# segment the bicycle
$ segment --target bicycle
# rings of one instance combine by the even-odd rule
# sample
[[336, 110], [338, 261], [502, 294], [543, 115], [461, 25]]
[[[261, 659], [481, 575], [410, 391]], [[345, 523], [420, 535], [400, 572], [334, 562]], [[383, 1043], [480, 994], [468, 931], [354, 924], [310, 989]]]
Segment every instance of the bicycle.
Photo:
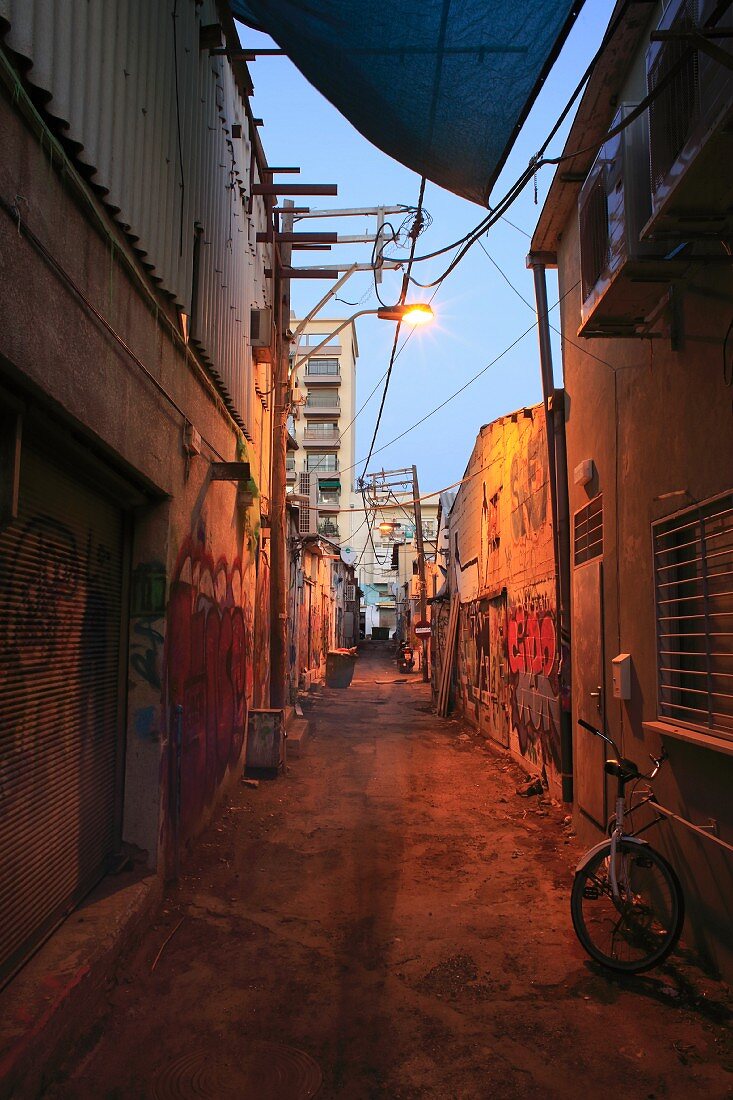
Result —
[[604, 966], [617, 972], [640, 973], [659, 965], [678, 943], [684, 921], [684, 897], [678, 877], [669, 863], [638, 834], [660, 821], [659, 817], [636, 832], [624, 832], [627, 818], [633, 828], [632, 816], [641, 806], [655, 802], [651, 786], [642, 791], [642, 800], [631, 806], [637, 787], [632, 791], [627, 808], [626, 788], [631, 783], [652, 782], [667, 757], [665, 749], [658, 759], [650, 755], [653, 767], [649, 774], [641, 773], [634, 762], [623, 757], [611, 737], [580, 718], [579, 724], [612, 747], [617, 757], [605, 761], [605, 773], [617, 778], [616, 812], [609, 822], [609, 837], [587, 851], [577, 865], [571, 895], [571, 917], [578, 940], [589, 955]]

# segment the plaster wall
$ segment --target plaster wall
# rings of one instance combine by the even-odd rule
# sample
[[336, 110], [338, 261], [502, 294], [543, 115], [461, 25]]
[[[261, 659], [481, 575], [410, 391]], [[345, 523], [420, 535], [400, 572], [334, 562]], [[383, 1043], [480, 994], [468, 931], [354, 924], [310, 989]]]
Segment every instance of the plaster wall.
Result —
[[[733, 312], [733, 280], [728, 266], [693, 266], [681, 288], [681, 345], [673, 351], [668, 337], [652, 340], [579, 340], [579, 248], [577, 219], [571, 216], [564, 230], [558, 257], [563, 331], [570, 337], [563, 343], [570, 506], [571, 515], [601, 494], [603, 505], [602, 611], [603, 633], [603, 715], [612, 736], [642, 769], [663, 743], [671, 756], [654, 784], [660, 802], [698, 825], [714, 820], [720, 837], [733, 844], [733, 814], [730, 797], [733, 780], [732, 743], [707, 739], [666, 722], [657, 723], [657, 674], [652, 522], [733, 488], [733, 422], [730, 387], [725, 385], [722, 366], [723, 339]], [[733, 890], [730, 856], [677, 824], [656, 828], [652, 841], [666, 853], [682, 878], [689, 914], [686, 935], [712, 965], [730, 974], [733, 968], [730, 938], [730, 900]], [[610, 659], [622, 652], [632, 654], [632, 687], [629, 701], [613, 700]], [[584, 459], [594, 460], [594, 478], [587, 486], [574, 485], [573, 470]], [[571, 583], [573, 638], [593, 628], [581, 618], [575, 602], [575, 585]], [[586, 815], [577, 812], [578, 828], [589, 840], [599, 834]], [[573, 727], [576, 744], [584, 733], [575, 725], [580, 701], [574, 692]], [[589, 780], [602, 788], [605, 780], [600, 768]], [[574, 664], [573, 682], [581, 670]]]

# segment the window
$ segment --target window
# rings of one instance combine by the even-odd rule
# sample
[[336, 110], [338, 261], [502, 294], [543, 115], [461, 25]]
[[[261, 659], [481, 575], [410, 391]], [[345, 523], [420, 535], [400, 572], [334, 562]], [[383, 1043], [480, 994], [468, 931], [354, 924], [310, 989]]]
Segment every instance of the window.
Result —
[[733, 741], [733, 492], [654, 524], [653, 531], [657, 634], [658, 692], [658, 717], [682, 724], [705, 728]]
[[573, 538], [574, 564], [577, 566], [603, 555], [603, 521], [602, 498], [598, 496], [575, 514]]
[[339, 360], [336, 358], [313, 358], [308, 360], [306, 372], [306, 376], [337, 376], [339, 373]]
[[[300, 342], [306, 346], [316, 347], [328, 338], [332, 334], [328, 332], [318, 333], [310, 332], [301, 334], [300, 338]], [[336, 337], [333, 342], [338, 343], [338, 339]]]
[[307, 471], [317, 470], [322, 473], [329, 472], [334, 472], [338, 470], [338, 458], [336, 454], [314, 453], [307, 454], [306, 464]]

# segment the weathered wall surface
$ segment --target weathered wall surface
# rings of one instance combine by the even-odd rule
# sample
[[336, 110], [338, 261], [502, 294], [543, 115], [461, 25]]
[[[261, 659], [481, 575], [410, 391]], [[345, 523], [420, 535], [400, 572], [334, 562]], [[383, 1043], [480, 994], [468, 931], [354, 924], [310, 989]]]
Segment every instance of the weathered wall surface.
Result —
[[[241, 752], [246, 708], [268, 692], [268, 568], [259, 540], [260, 505], [268, 496], [269, 449], [259, 444], [270, 432], [271, 411], [262, 408], [249, 431], [256, 442], [245, 442], [214, 385], [186, 345], [173, 313], [155, 301], [155, 290], [102, 207], [82, 196], [8, 98], [0, 93], [0, 126], [4, 144], [0, 173], [0, 198], [17, 211], [0, 210], [0, 385], [22, 410], [25, 436], [45, 442], [46, 455], [81, 479], [103, 480], [109, 472], [125, 489], [113, 492], [124, 515], [129, 586], [126, 638], [128, 661], [121, 677], [120, 710], [126, 722], [124, 805], [121, 809], [123, 840], [143, 849], [154, 867], [174, 839], [188, 840], [203, 827]], [[253, 504], [239, 505], [235, 485], [211, 480], [210, 462], [217, 459], [250, 461], [255, 483]], [[202, 454], [187, 457], [182, 446], [187, 421], [202, 435]], [[67, 440], [73, 452], [67, 463], [53, 433]], [[178, 707], [182, 707], [180, 769], [177, 755]], [[25, 225], [36, 235], [46, 255], [21, 231]], [[258, 616], [261, 630], [258, 661], [253, 655]], [[94, 308], [129, 349], [98, 321]]]
[[450, 515], [450, 587], [460, 598], [456, 670], [456, 702], [466, 717], [484, 733], [510, 749], [530, 770], [544, 773], [553, 787], [559, 780], [559, 721], [558, 666], [553, 543], [543, 410], [540, 406], [498, 420], [482, 428], [473, 452]]
[[[721, 837], [733, 844], [733, 760], [730, 743], [682, 740], [689, 732], [657, 720], [657, 670], [652, 522], [733, 488], [733, 423], [730, 388], [724, 383], [721, 348], [730, 320], [733, 277], [719, 266], [698, 270], [681, 297], [682, 349], [673, 352], [669, 340], [590, 340], [577, 347], [564, 343], [564, 378], [568, 396], [567, 437], [571, 515], [600, 496], [603, 512], [602, 590], [601, 594], [603, 714], [608, 730], [624, 752], [643, 768], [664, 743], [670, 757], [654, 784], [660, 802], [693, 822], [705, 824], [714, 819]], [[680, 826], [660, 826], [648, 838], [666, 854], [682, 878], [689, 918], [685, 935], [716, 967], [732, 974], [729, 897], [733, 896], [733, 872], [729, 855]], [[579, 247], [576, 220], [570, 219], [563, 237], [559, 261], [563, 330], [574, 335], [579, 323]], [[613, 699], [611, 659], [619, 653], [632, 654], [632, 696], [627, 702]], [[572, 627], [574, 639], [597, 628], [580, 614], [576, 598], [578, 574], [588, 566], [571, 567]], [[613, 791], [605, 782], [598, 755], [583, 778], [590, 790], [612, 807]], [[574, 691], [573, 706], [577, 790], [582, 731], [575, 724], [580, 707], [596, 705]], [[572, 471], [584, 459], [594, 459], [594, 479], [585, 487], [573, 484]], [[590, 840], [600, 834], [581, 806], [577, 819], [580, 833]], [[580, 670], [573, 665], [573, 683]]]

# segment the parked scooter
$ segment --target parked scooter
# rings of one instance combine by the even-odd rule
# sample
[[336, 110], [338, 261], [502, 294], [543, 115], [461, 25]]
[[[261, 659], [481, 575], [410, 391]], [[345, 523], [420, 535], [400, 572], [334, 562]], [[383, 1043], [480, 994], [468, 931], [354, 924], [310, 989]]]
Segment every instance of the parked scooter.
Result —
[[398, 657], [399, 672], [409, 672], [413, 671], [415, 663], [414, 651], [411, 646], [404, 642], [400, 646]]

